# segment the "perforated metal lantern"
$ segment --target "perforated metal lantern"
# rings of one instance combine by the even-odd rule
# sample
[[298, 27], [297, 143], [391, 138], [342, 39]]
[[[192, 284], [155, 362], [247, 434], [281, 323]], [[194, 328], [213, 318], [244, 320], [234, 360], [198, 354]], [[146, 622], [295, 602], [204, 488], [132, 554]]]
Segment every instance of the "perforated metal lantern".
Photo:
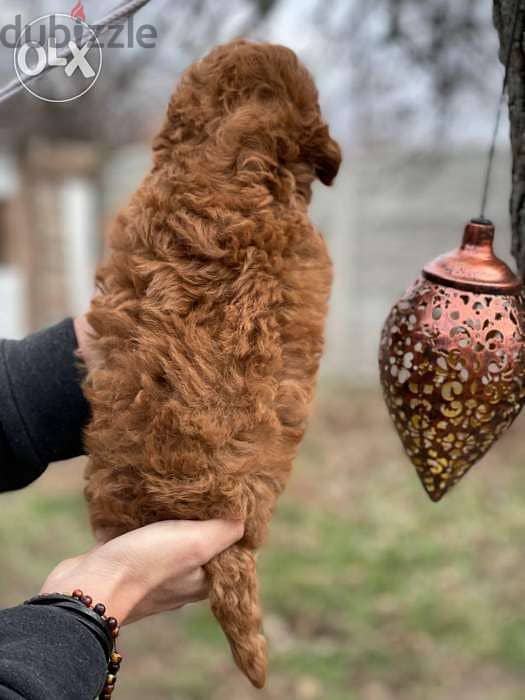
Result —
[[439, 501], [470, 469], [511, 425], [520, 412], [525, 396], [525, 328], [524, 299], [521, 282], [493, 252], [494, 226], [489, 220], [473, 220], [466, 226], [462, 246], [427, 265], [421, 276], [393, 308], [384, 326], [380, 349], [380, 375], [386, 403], [407, 454], [415, 466], [425, 489], [432, 500]]

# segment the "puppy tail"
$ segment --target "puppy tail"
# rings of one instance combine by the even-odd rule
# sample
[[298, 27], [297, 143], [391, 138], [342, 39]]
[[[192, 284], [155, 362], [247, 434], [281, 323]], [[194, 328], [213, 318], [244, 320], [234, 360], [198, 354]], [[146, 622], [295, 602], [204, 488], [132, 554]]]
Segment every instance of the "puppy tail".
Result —
[[262, 633], [262, 616], [259, 600], [255, 558], [253, 552], [240, 545], [235, 545], [210, 562], [206, 567], [210, 582], [210, 601], [212, 610], [228, 639], [236, 664], [256, 688], [261, 688], [265, 685], [267, 670], [266, 640]]

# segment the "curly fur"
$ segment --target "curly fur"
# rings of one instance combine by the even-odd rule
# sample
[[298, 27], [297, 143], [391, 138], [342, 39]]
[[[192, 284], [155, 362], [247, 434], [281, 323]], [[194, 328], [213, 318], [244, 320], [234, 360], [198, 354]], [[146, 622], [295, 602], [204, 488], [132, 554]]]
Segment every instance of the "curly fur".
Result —
[[166, 121], [154, 144], [154, 167], [119, 218], [110, 237], [111, 256], [98, 272], [99, 290], [89, 316], [98, 363], [88, 376], [85, 390], [92, 407], [92, 420], [85, 435], [90, 458], [86, 488], [93, 528], [120, 532], [163, 519], [243, 518], [246, 522], [245, 539], [207, 565], [212, 610], [228, 636], [236, 662], [257, 688], [264, 685], [267, 662], [257, 590], [255, 553], [263, 541], [277, 499], [287, 481], [306, 423], [323, 346], [323, 332], [332, 275], [331, 262], [323, 239], [309, 222], [307, 211], [314, 179], [331, 184], [340, 166], [340, 151], [322, 120], [314, 81], [292, 51], [280, 46], [239, 41], [219, 47], [188, 69], [170, 103]]

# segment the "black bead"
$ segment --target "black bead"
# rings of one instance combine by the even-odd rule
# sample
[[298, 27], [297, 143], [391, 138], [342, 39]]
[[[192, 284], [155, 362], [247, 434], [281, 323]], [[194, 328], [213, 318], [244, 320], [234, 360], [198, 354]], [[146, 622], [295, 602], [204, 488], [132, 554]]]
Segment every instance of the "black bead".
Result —
[[115, 629], [118, 627], [118, 623], [117, 619], [113, 617], [109, 617], [107, 621], [108, 625], [109, 625], [110, 629], [114, 630]]
[[111, 662], [108, 666], [108, 671], [109, 673], [114, 675], [117, 674], [120, 668], [120, 664], [118, 664]]
[[105, 614], [106, 610], [105, 606], [103, 604], [99, 603], [93, 607], [94, 611], [94, 612], [101, 616], [102, 616]]

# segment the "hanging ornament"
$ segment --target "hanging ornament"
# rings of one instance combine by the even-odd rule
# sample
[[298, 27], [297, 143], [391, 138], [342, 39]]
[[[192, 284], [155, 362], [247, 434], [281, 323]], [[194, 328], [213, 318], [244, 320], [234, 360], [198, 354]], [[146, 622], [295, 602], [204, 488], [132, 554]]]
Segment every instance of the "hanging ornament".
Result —
[[471, 468], [512, 424], [525, 401], [525, 299], [521, 282], [504, 262], [496, 257], [493, 250], [494, 225], [484, 217], [494, 157], [496, 141], [509, 74], [513, 43], [517, 36], [521, 0], [516, 0], [513, 28], [508, 50], [504, 83], [491, 146], [482, 202], [482, 216], [467, 223], [460, 248], [442, 256], [425, 266], [421, 276], [393, 308], [383, 328], [379, 358], [381, 382], [386, 403], [407, 454], [413, 463], [431, 500], [439, 501]]
[[462, 246], [425, 266], [422, 276], [393, 308], [383, 330], [380, 352], [380, 371], [385, 400], [408, 456], [413, 463], [429, 496], [437, 502], [489, 450], [492, 445], [510, 426], [519, 413], [525, 396], [525, 313], [521, 282], [493, 252], [494, 227], [488, 220], [473, 220], [466, 227]]

